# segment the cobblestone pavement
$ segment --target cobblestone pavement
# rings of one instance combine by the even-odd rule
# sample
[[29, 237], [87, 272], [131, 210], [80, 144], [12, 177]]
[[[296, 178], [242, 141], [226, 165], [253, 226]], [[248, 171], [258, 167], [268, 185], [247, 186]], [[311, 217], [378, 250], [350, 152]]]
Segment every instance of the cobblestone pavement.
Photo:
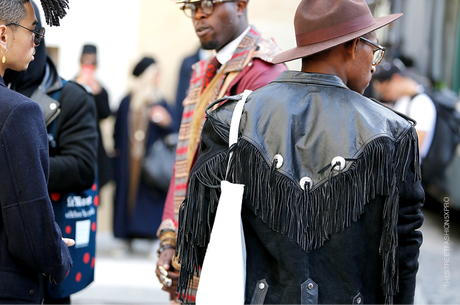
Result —
[[[77, 304], [169, 304], [168, 295], [162, 291], [155, 275], [156, 257], [151, 251], [157, 247], [149, 242], [141, 240], [136, 240], [133, 246], [133, 252], [127, 253], [116, 251], [118, 246], [110, 232], [100, 232], [98, 236], [98, 241], [95, 282], [84, 290], [72, 296], [72, 303]], [[425, 221], [422, 230], [424, 239], [419, 260], [420, 267], [417, 279], [417, 284], [415, 304], [460, 304], [460, 218], [458, 213], [448, 213], [449, 219], [445, 221], [442, 207], [437, 207], [436, 212], [432, 209], [424, 209]]]

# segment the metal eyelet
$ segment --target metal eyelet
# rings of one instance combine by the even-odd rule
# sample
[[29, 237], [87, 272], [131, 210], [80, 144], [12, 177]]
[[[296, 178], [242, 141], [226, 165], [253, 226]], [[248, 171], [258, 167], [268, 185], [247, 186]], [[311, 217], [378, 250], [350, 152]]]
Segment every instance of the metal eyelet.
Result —
[[274, 157], [274, 161], [276, 161], [276, 167], [277, 169], [281, 168], [284, 162], [284, 158], [280, 154], [276, 154]]
[[336, 156], [336, 157], [332, 159], [331, 163], [332, 169], [336, 171], [340, 171], [344, 169], [346, 165], [346, 160], [344, 158], [340, 156]]
[[305, 190], [305, 185], [309, 185], [309, 188], [310, 190], [313, 185], [313, 182], [311, 178], [307, 177], [303, 177], [303, 179], [302, 177], [299, 183], [302, 189]]

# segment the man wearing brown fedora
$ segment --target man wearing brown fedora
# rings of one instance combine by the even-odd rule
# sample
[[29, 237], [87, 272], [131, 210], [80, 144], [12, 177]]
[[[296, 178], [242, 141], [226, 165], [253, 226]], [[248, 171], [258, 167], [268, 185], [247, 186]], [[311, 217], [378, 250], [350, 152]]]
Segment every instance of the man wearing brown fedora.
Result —
[[[365, 0], [301, 0], [294, 19], [297, 47], [275, 56], [274, 61], [280, 63], [302, 57], [302, 71], [285, 71], [273, 82], [249, 95], [245, 104], [239, 127], [237, 146], [228, 147], [229, 128], [236, 102], [242, 97], [231, 97], [227, 102], [208, 114], [202, 133], [201, 152], [189, 176], [188, 193], [180, 211], [177, 249], [181, 263], [180, 293], [192, 283], [192, 276], [201, 270], [212, 229], [218, 221], [215, 217], [222, 180], [245, 185], [241, 212], [246, 250], [241, 256], [246, 260], [245, 304], [262, 304], [413, 303], [419, 251], [423, 236], [418, 230], [424, 220], [420, 208], [425, 197], [421, 184], [417, 137], [413, 121], [362, 95], [386, 49], [379, 45], [374, 31], [399, 18], [402, 13], [374, 19]], [[219, 281], [223, 293], [232, 286], [223, 276]], [[232, 154], [229, 168], [226, 162]], [[231, 292], [225, 298], [232, 299]], [[232, 264], [231, 260], [221, 264]]]

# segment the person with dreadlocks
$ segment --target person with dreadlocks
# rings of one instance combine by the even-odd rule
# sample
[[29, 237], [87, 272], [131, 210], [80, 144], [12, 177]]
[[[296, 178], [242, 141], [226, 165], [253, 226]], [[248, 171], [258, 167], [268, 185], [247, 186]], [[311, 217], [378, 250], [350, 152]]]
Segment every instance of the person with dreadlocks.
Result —
[[49, 175], [48, 140], [43, 114], [39, 106], [28, 98], [7, 88], [3, 79], [6, 69], [21, 71], [26, 70], [30, 62], [34, 59], [35, 47], [39, 45], [44, 36], [44, 28], [36, 29], [37, 22], [34, 9], [29, 0], [0, 0], [0, 128], [0, 243], [0, 303], [42, 303], [44, 283], [48, 280], [54, 283], [62, 283], [68, 273], [72, 264], [72, 260], [67, 246], [73, 244], [73, 240], [63, 240], [61, 231], [55, 221], [52, 205], [48, 194], [47, 183]]
[[[4, 78], [5, 83], [12, 89], [30, 98], [39, 104], [44, 114], [49, 140], [49, 161], [50, 171], [48, 183], [48, 189], [52, 202], [56, 221], [61, 228], [67, 228], [63, 233], [65, 237], [72, 238], [75, 230], [68, 229], [78, 227], [79, 223], [95, 221], [97, 214], [93, 218], [82, 215], [81, 218], [65, 219], [62, 215], [70, 210], [63, 207], [68, 205], [68, 200], [74, 200], [74, 196], [82, 198], [95, 197], [98, 187], [95, 183], [97, 166], [97, 124], [96, 109], [93, 95], [86, 91], [85, 88], [73, 81], [67, 81], [61, 78], [54, 63], [47, 53], [44, 38], [36, 49], [34, 59], [25, 72], [6, 71]], [[44, 304], [71, 304], [70, 296], [83, 289], [94, 280], [94, 266], [84, 262], [83, 256], [87, 255], [93, 258], [95, 254], [96, 243], [95, 239], [96, 231], [91, 230], [88, 237], [88, 243], [84, 244], [77, 242], [76, 246], [69, 250], [74, 263], [71, 271], [63, 283], [58, 285], [46, 284]], [[36, 3], [32, 1], [38, 22], [37, 28], [41, 28], [41, 19]], [[85, 207], [85, 211], [97, 210], [95, 203], [87, 201]], [[75, 280], [78, 274], [79, 281]]]

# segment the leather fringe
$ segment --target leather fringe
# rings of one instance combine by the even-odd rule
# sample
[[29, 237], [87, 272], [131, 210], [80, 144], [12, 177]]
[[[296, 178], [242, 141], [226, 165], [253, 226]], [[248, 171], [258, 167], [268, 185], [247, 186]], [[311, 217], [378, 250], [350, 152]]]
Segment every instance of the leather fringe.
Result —
[[[349, 169], [334, 174], [326, 171], [324, 180], [309, 191], [303, 191], [297, 182], [273, 169], [266, 159], [250, 142], [240, 139], [234, 152], [232, 164], [227, 181], [245, 185], [244, 202], [252, 204], [256, 215], [262, 219], [271, 229], [293, 240], [307, 252], [319, 248], [328, 240], [330, 235], [342, 231], [360, 218], [366, 204], [378, 195], [386, 196], [382, 222], [383, 226], [379, 249], [382, 260], [382, 277], [381, 285], [386, 298], [384, 302], [391, 304], [398, 288], [397, 239], [397, 228], [399, 192], [397, 183], [404, 180], [406, 168], [410, 168], [414, 171], [416, 180], [421, 180], [416, 132], [411, 128], [396, 141], [386, 137], [377, 138], [367, 144]], [[194, 274], [198, 277], [210, 235], [220, 194], [220, 181], [225, 177], [228, 151], [213, 156], [190, 173], [188, 194], [181, 207], [179, 214], [179, 229], [176, 251], [182, 264], [178, 290], [182, 301], [187, 296]], [[407, 163], [415, 160], [412, 165]]]

